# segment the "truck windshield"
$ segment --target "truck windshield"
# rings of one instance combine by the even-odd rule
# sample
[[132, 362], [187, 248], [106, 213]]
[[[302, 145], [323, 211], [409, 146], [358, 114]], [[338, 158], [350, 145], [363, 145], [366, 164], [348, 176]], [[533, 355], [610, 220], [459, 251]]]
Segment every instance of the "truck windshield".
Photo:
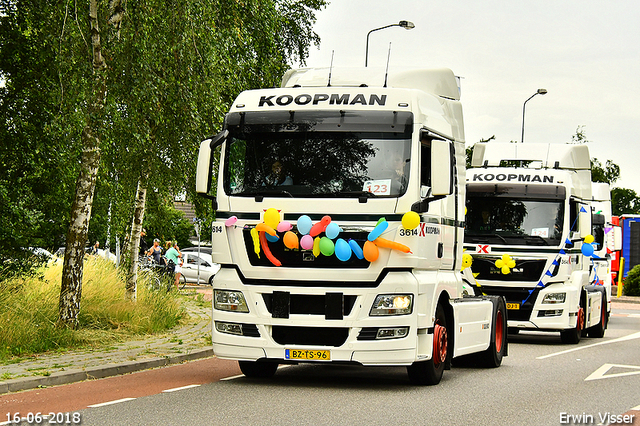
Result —
[[240, 196], [333, 197], [398, 197], [406, 192], [409, 176], [412, 117], [411, 113], [377, 112], [351, 112], [329, 111], [308, 113], [256, 113], [227, 118], [227, 127], [230, 133], [224, 170], [224, 185], [226, 194]]
[[[564, 218], [564, 192], [555, 187], [552, 199], [529, 198], [532, 194], [527, 194], [521, 191], [511, 191], [520, 193], [518, 197], [512, 197], [508, 190], [482, 191], [475, 190], [468, 185], [467, 189], [465, 242], [470, 243], [482, 242], [492, 244], [515, 245], [547, 245], [556, 246], [561, 244]], [[539, 191], [536, 196], [540, 197]]]

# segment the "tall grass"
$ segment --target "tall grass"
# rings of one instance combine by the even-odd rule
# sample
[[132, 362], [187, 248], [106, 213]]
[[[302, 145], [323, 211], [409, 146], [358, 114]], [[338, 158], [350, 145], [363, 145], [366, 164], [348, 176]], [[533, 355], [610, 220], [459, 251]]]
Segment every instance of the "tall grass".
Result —
[[13, 358], [55, 350], [64, 350], [85, 347], [97, 347], [111, 344], [137, 335], [161, 332], [176, 326], [185, 315], [178, 295], [174, 292], [151, 291], [147, 283], [148, 276], [139, 276], [137, 302], [124, 300], [125, 281], [113, 263], [99, 257], [90, 256], [85, 259], [82, 292], [78, 330], [56, 327], [62, 268], [61, 262], [44, 267], [42, 273], [37, 276], [11, 278], [0, 283], [0, 363], [9, 361]]

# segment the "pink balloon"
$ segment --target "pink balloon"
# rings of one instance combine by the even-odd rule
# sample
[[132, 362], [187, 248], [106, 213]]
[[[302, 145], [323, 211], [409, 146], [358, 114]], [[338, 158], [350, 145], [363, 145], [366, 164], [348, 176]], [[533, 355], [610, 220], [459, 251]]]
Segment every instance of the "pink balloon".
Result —
[[238, 220], [236, 216], [232, 216], [225, 221], [225, 226], [228, 227], [233, 226], [237, 221]]
[[292, 225], [290, 222], [286, 221], [281, 221], [277, 226], [277, 231], [280, 232], [286, 232], [291, 230], [292, 229]]
[[313, 247], [314, 242], [314, 238], [309, 235], [304, 235], [300, 240], [300, 246], [305, 250], [311, 250]]

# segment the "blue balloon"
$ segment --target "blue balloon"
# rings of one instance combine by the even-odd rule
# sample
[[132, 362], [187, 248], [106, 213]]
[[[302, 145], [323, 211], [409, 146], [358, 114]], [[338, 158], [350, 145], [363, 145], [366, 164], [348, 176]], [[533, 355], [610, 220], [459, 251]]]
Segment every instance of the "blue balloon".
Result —
[[583, 255], [588, 257], [592, 256], [594, 252], [594, 248], [592, 244], [583, 243], [581, 249]]
[[274, 236], [271, 235], [265, 232], [265, 236], [268, 242], [277, 242], [279, 240], [279, 236], [277, 234]]
[[350, 246], [344, 239], [341, 238], [336, 241], [335, 248], [335, 254], [338, 259], [342, 261], [347, 261], [350, 259], [352, 252]]
[[348, 243], [352, 251], [358, 259], [362, 260], [364, 257], [363, 251], [362, 249], [356, 241], [352, 239], [350, 239]]
[[298, 218], [297, 225], [298, 232], [302, 235], [307, 235], [310, 231], [312, 226], [312, 222], [309, 216], [305, 215], [303, 215]]
[[388, 222], [384, 221], [382, 221], [369, 233], [368, 238], [369, 241], [373, 241], [377, 238], [386, 230], [388, 226]]
[[335, 239], [339, 234], [342, 231], [340, 227], [334, 222], [332, 222], [327, 225], [325, 232], [326, 236], [331, 239]]

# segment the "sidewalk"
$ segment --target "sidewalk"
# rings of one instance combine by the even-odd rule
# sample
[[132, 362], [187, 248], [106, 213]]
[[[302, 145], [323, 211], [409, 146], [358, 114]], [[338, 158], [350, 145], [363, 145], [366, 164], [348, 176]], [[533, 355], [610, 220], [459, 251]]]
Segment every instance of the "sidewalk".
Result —
[[44, 387], [66, 384], [84, 380], [102, 378], [214, 356], [210, 342], [211, 330], [211, 305], [212, 289], [208, 286], [194, 286], [191, 291], [203, 294], [206, 303], [189, 302], [185, 308], [190, 318], [188, 324], [164, 334], [150, 336], [141, 340], [129, 341], [109, 347], [102, 351], [86, 350], [69, 351], [63, 354], [56, 353], [39, 355], [33, 359], [14, 364], [0, 366], [0, 394]]
[[[16, 364], [0, 366], [0, 377], [7, 376], [11, 378], [0, 382], [0, 394], [77, 382], [89, 379], [96, 379], [129, 373], [214, 356], [210, 343], [211, 329], [211, 306], [212, 288], [207, 286], [200, 286], [191, 291], [203, 294], [208, 303], [200, 304], [195, 302], [187, 304], [187, 311], [191, 319], [187, 325], [162, 335], [150, 336], [146, 339], [126, 342], [99, 352], [91, 350], [71, 351], [61, 354], [48, 354], [40, 355], [31, 360]], [[614, 309], [640, 309], [640, 297], [622, 296], [618, 298], [613, 294], [612, 305]]]

